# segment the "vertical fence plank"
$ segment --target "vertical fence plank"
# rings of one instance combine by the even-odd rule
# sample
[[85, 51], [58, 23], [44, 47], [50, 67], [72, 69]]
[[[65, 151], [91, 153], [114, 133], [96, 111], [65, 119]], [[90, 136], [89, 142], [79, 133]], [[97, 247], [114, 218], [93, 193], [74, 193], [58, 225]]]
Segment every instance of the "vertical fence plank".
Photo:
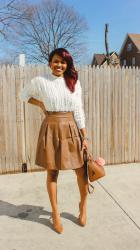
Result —
[[88, 126], [89, 120], [89, 96], [88, 98], [89, 90], [89, 77], [88, 70], [89, 72], [88, 66], [85, 66], [85, 70], [84, 85], [84, 93], [85, 107], [85, 112], [87, 124], [87, 133], [89, 136], [89, 124]]
[[114, 162], [117, 162], [119, 159], [118, 154], [115, 153], [118, 152], [120, 147], [118, 134], [119, 128], [119, 124], [118, 126], [119, 120], [119, 104], [120, 106], [119, 101], [119, 85], [118, 78], [119, 80], [118, 75], [118, 68], [111, 67], [114, 72]]
[[130, 107], [129, 106], [130, 101], [129, 96], [129, 69], [130, 68], [126, 67], [125, 74], [125, 82], [124, 80], [125, 85], [124, 96], [124, 161], [127, 162], [128, 162], [128, 160], [129, 150], [128, 152], [129, 146], [128, 142], [129, 128], [130, 124], [129, 121], [128, 112]]
[[100, 97], [99, 93], [100, 85], [100, 70], [98, 66], [97, 65], [96, 72], [96, 79], [95, 86], [96, 90], [95, 97], [95, 107], [96, 117], [95, 121], [96, 123], [96, 132], [95, 130], [96, 136], [96, 143], [95, 141], [96, 147], [96, 157], [98, 158], [100, 154]]
[[[20, 109], [21, 107], [21, 132], [20, 130], [21, 136], [21, 150], [22, 158], [20, 162], [21, 162], [20, 171], [21, 171], [22, 164], [25, 163], [26, 163], [26, 148], [27, 150], [26, 143], [26, 124], [25, 126], [26, 120], [25, 105], [27, 105], [23, 102], [22, 102], [19, 100], [21, 104]], [[17, 78], [16, 80], [18, 85], [19, 82], [20, 88], [20, 92], [21, 90], [25, 85], [24, 72], [24, 68], [22, 67], [18, 67], [17, 72], [18, 76], [17, 74]]]
[[[106, 106], [104, 107], [106, 116], [106, 129], [107, 131], [105, 140], [104, 145], [105, 148], [106, 146], [106, 154], [104, 155], [104, 159], [105, 158], [107, 163], [110, 163], [111, 161], [111, 132], [110, 133], [111, 129], [111, 109], [112, 105], [111, 100], [111, 93], [112, 79], [111, 77], [107, 80], [103, 80], [106, 82], [106, 88], [107, 88], [106, 92], [106, 96], [103, 97], [107, 99], [106, 102]], [[106, 75], [104, 71], [104, 78], [106, 79]], [[112, 71], [111, 72], [112, 74]]]
[[5, 138], [4, 134], [5, 132], [4, 128], [5, 130], [4, 121], [4, 107], [3, 102], [4, 104], [3, 95], [4, 97], [3, 92], [3, 87], [4, 89], [3, 82], [3, 67], [0, 66], [0, 174], [3, 173], [4, 169], [5, 171], [5, 167], [3, 163], [2, 157], [5, 156]]
[[[103, 133], [101, 133], [101, 139], [103, 143], [103, 150], [101, 152], [101, 156], [105, 158], [108, 163], [108, 159], [107, 159], [109, 152], [109, 150], [110, 140], [108, 144], [107, 140], [108, 142], [108, 130], [109, 122], [108, 118], [110, 114], [108, 102], [108, 97], [109, 93], [108, 90], [108, 86], [110, 82], [110, 71], [109, 67], [104, 67], [106, 68], [103, 68], [102, 80], [101, 80], [103, 84], [102, 83], [102, 88], [101, 97], [103, 100], [103, 113], [100, 118], [100, 123], [101, 121], [102, 126], [100, 125], [103, 131]], [[102, 138], [103, 136], [103, 140]]]
[[88, 79], [89, 79], [88, 94], [88, 110], [89, 114], [88, 121], [88, 136], [90, 140], [89, 141], [89, 147], [90, 147], [89, 149], [92, 153], [92, 144], [93, 130], [92, 123], [93, 109], [92, 109], [93, 107], [92, 103], [93, 99], [92, 94], [92, 70], [90, 65], [88, 69], [89, 75]]
[[[110, 159], [112, 163], [114, 163], [115, 149], [115, 125], [114, 127], [115, 120], [114, 122], [115, 117], [114, 110], [115, 112], [114, 105], [114, 95], [115, 97], [114, 88], [115, 84], [114, 79], [114, 70], [112, 70], [112, 72], [110, 73], [112, 73], [111, 77], [110, 94], [111, 101], [110, 106], [111, 104], [110, 109]], [[109, 75], [108, 77], [108, 81], [110, 81]]]
[[132, 156], [132, 152], [134, 146], [135, 148], [134, 144], [132, 147], [132, 127], [133, 125], [131, 120], [132, 114], [132, 104], [133, 100], [132, 87], [132, 71], [130, 67], [128, 70], [128, 120], [127, 127], [128, 139], [127, 143], [128, 153], [128, 162], [131, 162]]
[[135, 129], [135, 160], [136, 162], [139, 161], [139, 157], [140, 153], [139, 151], [140, 145], [139, 141], [140, 135], [140, 106], [139, 102], [140, 98], [140, 75], [138, 67], [137, 66], [135, 73], [135, 85], [136, 83], [135, 88], [135, 126], [136, 124]]
[[135, 162], [135, 154], [136, 150], [135, 137], [136, 119], [136, 113], [135, 102], [136, 98], [135, 93], [135, 89], [136, 85], [134, 84], [136, 84], [135, 79], [135, 73], [136, 75], [135, 67], [133, 67], [131, 71], [132, 71], [132, 80], [131, 87], [132, 95], [131, 110], [131, 126], [132, 130], [131, 141], [131, 162]]
[[138, 107], [138, 135], [137, 133], [138, 139], [138, 159], [140, 162], [140, 100], [139, 102], [140, 98], [140, 71], [139, 69], [138, 78], [138, 83], [139, 81], [138, 90], [138, 101], [137, 99]]
[[16, 172], [17, 162], [17, 158], [16, 160], [17, 154], [17, 135], [16, 131], [17, 127], [16, 116], [16, 104], [15, 87], [15, 70], [13, 65], [12, 64], [8, 73], [9, 74], [9, 78], [10, 96], [10, 111], [11, 109], [10, 116], [10, 128], [11, 126], [10, 139], [11, 137], [10, 144], [11, 144], [10, 146], [11, 152], [9, 157], [10, 159], [10, 167], [12, 173], [14, 167], [14, 172]]
[[105, 68], [104, 71], [104, 77], [105, 91], [103, 92], [104, 100], [104, 120], [103, 124], [104, 128], [104, 146], [105, 148], [103, 157], [106, 159], [106, 163], [110, 162], [110, 148], [111, 134], [110, 136], [111, 125], [110, 121], [111, 113], [110, 106], [111, 108], [110, 89], [110, 85], [112, 84], [111, 79], [111, 75], [112, 69], [111, 67], [109, 76], [106, 80]]
[[96, 126], [96, 110], [95, 101], [96, 103], [95, 98], [95, 93], [96, 95], [95, 91], [96, 75], [96, 70], [95, 66], [93, 66], [92, 71], [92, 93], [91, 91], [92, 95], [92, 139], [91, 137], [92, 151], [93, 155], [95, 158], [97, 154], [96, 151], [96, 143], [97, 139]]
[[104, 68], [100, 68], [100, 73], [99, 75], [100, 79], [99, 92], [99, 122], [98, 124], [100, 132], [99, 131], [100, 140], [99, 138], [100, 142], [100, 149], [99, 154], [103, 156], [104, 154], [104, 130], [105, 126], [104, 121], [104, 103], [105, 89], [104, 74]]
[[16, 104], [16, 123], [17, 141], [17, 158], [16, 167], [16, 171], [21, 172], [22, 170], [22, 164], [25, 160], [25, 141], [24, 124], [24, 115], [23, 104], [20, 100], [19, 97], [19, 93], [21, 89], [23, 86], [21, 84], [19, 70], [19, 66], [15, 66], [15, 86]]
[[121, 77], [122, 73], [121, 68], [118, 68], [117, 71], [118, 75], [117, 73], [118, 77], [117, 76], [118, 80], [118, 103], [117, 101], [118, 109], [118, 131], [117, 129], [118, 137], [118, 147], [116, 155], [117, 155], [116, 157], [116, 159], [117, 157], [116, 162], [121, 162], [122, 160], [122, 90], [121, 86], [122, 84]]
[[124, 164], [125, 160], [125, 131], [124, 133], [125, 129], [125, 109], [124, 107], [125, 103], [125, 99], [126, 91], [125, 93], [126, 88], [125, 83], [125, 69], [126, 68], [122, 67], [121, 83], [121, 90], [122, 106], [122, 120], [121, 133], [122, 141], [121, 139], [122, 153], [122, 161]]
[[10, 134], [9, 121], [8, 117], [9, 105], [9, 97], [10, 91], [8, 91], [8, 86], [7, 71], [7, 67], [4, 65], [2, 68], [3, 74], [2, 74], [3, 92], [3, 112], [4, 130], [2, 136], [4, 136], [4, 151], [2, 157], [2, 173], [9, 172], [9, 161], [8, 163], [9, 158], [9, 154], [10, 150], [9, 146], [8, 139], [10, 140]]

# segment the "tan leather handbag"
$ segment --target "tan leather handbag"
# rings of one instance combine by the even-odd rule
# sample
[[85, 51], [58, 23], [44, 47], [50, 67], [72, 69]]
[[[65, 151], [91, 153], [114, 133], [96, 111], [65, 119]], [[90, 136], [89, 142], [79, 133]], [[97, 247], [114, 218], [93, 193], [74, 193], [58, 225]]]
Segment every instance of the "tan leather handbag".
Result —
[[88, 150], [83, 150], [83, 154], [84, 164], [86, 171], [86, 175], [88, 179], [89, 185], [92, 189], [92, 191], [90, 191], [89, 187], [88, 189], [89, 193], [92, 193], [94, 191], [94, 187], [93, 186], [90, 182], [93, 182], [105, 176], [105, 170], [103, 166], [105, 165], [105, 161], [104, 159], [100, 157], [96, 160], [93, 160], [93, 157], [91, 153], [90, 154], [86, 151]]

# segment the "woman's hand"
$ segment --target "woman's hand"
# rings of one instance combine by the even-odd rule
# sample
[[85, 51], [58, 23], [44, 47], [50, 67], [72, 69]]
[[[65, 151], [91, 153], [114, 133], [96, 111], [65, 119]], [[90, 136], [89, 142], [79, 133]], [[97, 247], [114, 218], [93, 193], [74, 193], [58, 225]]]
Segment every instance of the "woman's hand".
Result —
[[82, 151], [83, 149], [88, 150], [88, 143], [86, 139], [83, 139], [82, 144]]
[[41, 108], [44, 114], [46, 115], [47, 110], [46, 109], [43, 102], [31, 97], [28, 101], [28, 103], [30, 103], [37, 106]]
[[43, 102], [40, 102], [40, 105], [39, 105], [45, 115], [46, 115], [46, 111], [47, 112]]

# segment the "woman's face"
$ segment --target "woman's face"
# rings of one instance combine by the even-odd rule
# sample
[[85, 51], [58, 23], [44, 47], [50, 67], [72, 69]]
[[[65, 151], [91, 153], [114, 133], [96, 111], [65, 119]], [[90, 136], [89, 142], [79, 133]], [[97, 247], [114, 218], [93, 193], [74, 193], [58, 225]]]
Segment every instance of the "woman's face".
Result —
[[50, 63], [49, 64], [52, 71], [52, 75], [53, 74], [59, 77], [63, 76], [63, 75], [67, 68], [67, 63], [63, 58], [56, 54], [55, 54], [52, 59]]

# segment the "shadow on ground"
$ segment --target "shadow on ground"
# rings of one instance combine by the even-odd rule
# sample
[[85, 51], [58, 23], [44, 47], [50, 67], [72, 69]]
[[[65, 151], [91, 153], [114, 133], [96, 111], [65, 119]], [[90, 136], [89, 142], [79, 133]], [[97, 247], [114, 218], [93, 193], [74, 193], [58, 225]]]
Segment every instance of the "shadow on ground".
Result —
[[[31, 221], [39, 223], [49, 227], [54, 231], [53, 226], [51, 218], [51, 212], [44, 210], [44, 208], [40, 206], [36, 206], [24, 204], [20, 205], [15, 205], [5, 201], [1, 200], [0, 201], [0, 216], [5, 215], [14, 218], [18, 218], [18, 219]], [[72, 214], [66, 212], [62, 212], [61, 214], [61, 218], [62, 217], [69, 220], [78, 225], [78, 222], [77, 217], [76, 217]], [[42, 215], [48, 217], [50, 218], [40, 218]]]

